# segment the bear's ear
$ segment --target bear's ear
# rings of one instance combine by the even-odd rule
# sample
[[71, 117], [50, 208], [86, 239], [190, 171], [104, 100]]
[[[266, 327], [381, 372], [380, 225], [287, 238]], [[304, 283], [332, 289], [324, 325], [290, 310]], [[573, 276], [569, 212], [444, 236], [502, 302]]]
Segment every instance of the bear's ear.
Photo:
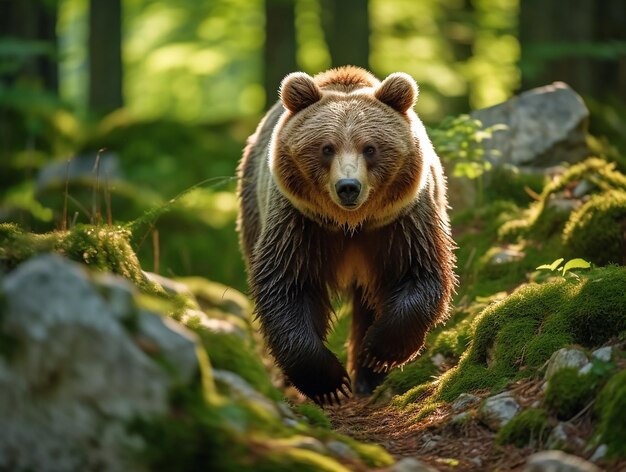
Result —
[[281, 83], [280, 90], [280, 98], [284, 106], [293, 113], [295, 113], [319, 101], [322, 97], [322, 91], [315, 83], [311, 77], [305, 73], [301, 72], [295, 72], [286, 76]]
[[393, 108], [400, 113], [404, 113], [408, 110], [413, 107], [417, 99], [418, 93], [418, 86], [412, 77], [405, 73], [393, 73], [386, 78], [375, 91], [374, 95], [377, 99]]

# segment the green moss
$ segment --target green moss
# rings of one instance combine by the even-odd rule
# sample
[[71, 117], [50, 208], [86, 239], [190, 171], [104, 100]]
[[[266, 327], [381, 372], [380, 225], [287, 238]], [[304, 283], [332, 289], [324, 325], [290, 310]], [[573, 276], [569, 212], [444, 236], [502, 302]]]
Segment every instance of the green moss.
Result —
[[256, 472], [291, 472], [295, 471], [308, 472], [349, 472], [349, 470], [335, 460], [331, 458], [309, 450], [297, 448], [287, 448], [281, 447], [267, 453], [263, 458], [253, 465], [249, 466], [244, 465], [241, 470], [248, 470]]
[[589, 271], [586, 276], [579, 279], [571, 278], [560, 278], [541, 284], [532, 284], [522, 287], [502, 301], [486, 308], [476, 319], [473, 325], [473, 340], [457, 366], [442, 376], [435, 394], [435, 399], [451, 401], [461, 393], [483, 388], [500, 389], [509, 381], [531, 375], [546, 361], [555, 350], [575, 342], [589, 348], [599, 346], [626, 330], [626, 268], [610, 266], [605, 268]]
[[351, 307], [345, 302], [337, 311], [337, 318], [333, 328], [327, 339], [327, 346], [337, 357], [345, 366], [348, 361], [348, 353], [347, 349], [349, 340], [351, 321]]
[[58, 231], [42, 234], [26, 233], [14, 224], [1, 224], [0, 229], [0, 263], [8, 268], [12, 268], [21, 262], [39, 253], [55, 251], [71, 259], [83, 263], [96, 270], [113, 272], [129, 280], [147, 293], [158, 294], [164, 293], [161, 287], [147, 280], [143, 273], [136, 255], [130, 244], [131, 232], [122, 226], [107, 226], [78, 225], [68, 231]]
[[372, 444], [364, 443], [343, 435], [336, 435], [336, 439], [348, 445], [352, 450], [356, 452], [359, 457], [367, 466], [377, 468], [391, 466], [394, 462], [392, 457], [384, 448], [377, 444]]
[[391, 401], [391, 404], [398, 408], [405, 408], [410, 405], [419, 402], [427, 397], [432, 391], [434, 387], [431, 382], [427, 383], [423, 383], [419, 384], [400, 395], [394, 396]]
[[590, 375], [580, 375], [577, 368], [565, 368], [556, 372], [550, 380], [545, 394], [544, 401], [545, 405], [561, 420], [568, 420], [584, 408], [592, 399], [597, 384], [594, 378]]
[[234, 314], [242, 318], [247, 319], [251, 312], [251, 305], [248, 299], [239, 291], [217, 282], [208, 280], [201, 277], [184, 277], [175, 279], [186, 285], [196, 298], [199, 304], [201, 309], [205, 310], [217, 308], [226, 312]]
[[200, 326], [188, 326], [198, 334], [214, 368], [231, 371], [239, 375], [249, 383], [257, 390], [270, 398], [277, 400], [281, 400], [281, 394], [271, 383], [268, 373], [262, 363], [260, 358], [250, 340], [246, 340], [237, 334], [223, 333], [216, 333]]
[[608, 455], [612, 457], [617, 457], [626, 458], [626, 421], [623, 420], [626, 418], [626, 370], [623, 370], [610, 379], [601, 391], [596, 400], [595, 409], [596, 413], [599, 418], [599, 422], [597, 430], [600, 442], [608, 445]]
[[570, 257], [580, 257], [599, 265], [605, 265], [609, 263], [622, 263], [624, 256], [624, 233], [626, 222], [626, 190], [613, 190], [595, 195], [578, 210], [572, 214], [563, 231], [563, 243]]
[[539, 200], [531, 205], [521, 218], [512, 220], [503, 225], [499, 230], [499, 238], [505, 240], [517, 240], [523, 237], [531, 237], [535, 239], [543, 239], [560, 232], [567, 221], [569, 216], [569, 212], [560, 210], [550, 205], [549, 201], [554, 195], [567, 189], [579, 181], [586, 180], [592, 184], [595, 192], [604, 192], [617, 189], [626, 190], [626, 177], [615, 169], [615, 164], [598, 158], [589, 158], [581, 163], [574, 165], [558, 178], [546, 185], [542, 192]]
[[438, 371], [428, 355], [423, 355], [416, 360], [406, 365], [401, 369], [395, 369], [390, 372], [385, 381], [386, 387], [396, 394], [401, 394], [406, 392], [416, 385], [431, 381]]
[[513, 444], [518, 447], [524, 447], [531, 443], [537, 443], [541, 444], [546, 438], [549, 431], [548, 426], [548, 416], [544, 410], [531, 408], [522, 412], [511, 419], [498, 433], [496, 437], [496, 443], [502, 445], [509, 444]]
[[310, 403], [301, 403], [303, 404], [296, 405], [294, 409], [297, 413], [303, 416], [307, 419], [308, 423], [314, 426], [329, 430], [331, 429], [331, 425], [330, 421], [321, 408], [317, 406]]
[[529, 191], [536, 193], [541, 193], [547, 177], [539, 173], [530, 173], [521, 171], [518, 167], [497, 166], [490, 172], [485, 190], [486, 201], [505, 200], [509, 200], [514, 202], [518, 205], [525, 205], [531, 202], [532, 198]]

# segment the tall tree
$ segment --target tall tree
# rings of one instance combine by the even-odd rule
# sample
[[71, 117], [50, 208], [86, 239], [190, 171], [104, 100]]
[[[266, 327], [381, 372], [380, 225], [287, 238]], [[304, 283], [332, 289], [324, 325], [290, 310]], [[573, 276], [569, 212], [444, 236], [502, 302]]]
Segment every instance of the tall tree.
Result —
[[264, 52], [264, 83], [266, 95], [266, 107], [270, 107], [275, 102], [280, 83], [286, 74], [297, 70], [296, 57], [295, 5], [294, 0], [265, 0], [265, 17], [266, 21], [265, 28], [266, 36]]
[[121, 0], [90, 0], [89, 17], [89, 82], [88, 103], [91, 110], [99, 114], [105, 114], [123, 106], [122, 69], [122, 53], [121, 49], [122, 27]]
[[520, 3], [520, 22], [519, 29], [522, 58], [522, 84], [525, 89], [558, 80], [562, 80], [570, 84], [578, 92], [599, 98], [614, 97], [626, 101], [626, 2], [611, 0], [555, 0], [547, 2], [543, 0], [525, 0]]
[[2, 0], [0, 4], [0, 36], [17, 40], [21, 42], [21, 56], [15, 66], [8, 70], [4, 66], [2, 71], [5, 81], [12, 82], [18, 78], [25, 78], [32, 82], [39, 82], [43, 88], [56, 94], [58, 90], [58, 75], [56, 26], [57, 20], [57, 0]]
[[353, 65], [369, 69], [369, 40], [370, 32], [369, 21], [368, 0], [322, 0], [322, 23], [332, 62], [332, 66]]

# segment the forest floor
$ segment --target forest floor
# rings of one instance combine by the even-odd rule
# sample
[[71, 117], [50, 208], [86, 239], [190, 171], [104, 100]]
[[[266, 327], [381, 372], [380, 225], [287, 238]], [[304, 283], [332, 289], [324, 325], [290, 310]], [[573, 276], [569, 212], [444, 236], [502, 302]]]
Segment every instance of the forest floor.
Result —
[[[391, 406], [373, 402], [368, 398], [352, 398], [339, 406], [329, 407], [325, 410], [335, 430], [358, 440], [381, 445], [397, 460], [407, 457], [413, 457], [432, 466], [441, 472], [483, 472], [487, 471], [510, 472], [522, 471], [530, 455], [543, 449], [540, 444], [533, 447], [517, 448], [511, 445], [501, 446], [495, 443], [495, 434], [485, 426], [474, 420], [461, 425], [453, 425], [449, 420], [455, 413], [451, 412], [449, 407], [439, 408], [420, 421], [416, 421], [414, 412], [400, 410]], [[510, 391], [515, 393], [523, 407], [528, 407], [541, 397], [541, 380], [526, 379], [512, 385]], [[586, 409], [570, 421], [575, 426], [578, 438], [589, 438], [593, 429], [590, 407]], [[620, 461], [609, 468], [613, 471], [626, 471], [626, 461]], [[477, 395], [487, 397], [489, 392], [486, 391]]]

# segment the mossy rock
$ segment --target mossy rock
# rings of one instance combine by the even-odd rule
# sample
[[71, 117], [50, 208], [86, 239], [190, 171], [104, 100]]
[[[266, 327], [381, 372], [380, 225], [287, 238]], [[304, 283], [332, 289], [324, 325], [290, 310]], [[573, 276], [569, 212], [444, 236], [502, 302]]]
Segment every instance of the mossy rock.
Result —
[[610, 266], [605, 268], [592, 270], [579, 279], [573, 278], [561, 278], [541, 284], [530, 284], [519, 289], [502, 301], [486, 308], [474, 322], [472, 343], [461, 359], [458, 366], [442, 376], [434, 397], [440, 400], [451, 401], [461, 393], [484, 388], [494, 389], [502, 388], [509, 381], [534, 375], [556, 349], [575, 343], [591, 348], [598, 346], [626, 331], [626, 268]]
[[309, 424], [319, 427], [323, 429], [330, 430], [331, 428], [331, 423], [330, 421], [321, 408], [316, 405], [309, 403], [302, 403], [294, 407], [295, 412], [301, 415], [306, 418]]
[[238, 374], [257, 390], [273, 400], [281, 400], [281, 394], [271, 383], [268, 373], [261, 361], [260, 357], [252, 345], [252, 341], [243, 339], [236, 334], [216, 333], [205, 328], [190, 326], [199, 336], [209, 356], [212, 366], [217, 369], [227, 370]]
[[612, 190], [626, 190], [626, 176], [615, 169], [615, 163], [611, 163], [599, 158], [594, 157], [572, 166], [562, 175], [544, 187], [539, 200], [531, 205], [521, 218], [508, 221], [498, 230], [499, 238], [508, 241], [515, 241], [527, 236], [539, 240], [560, 232], [569, 218], [570, 212], [562, 210], [549, 204], [552, 197], [558, 193], [567, 190], [581, 180], [587, 180], [591, 185], [595, 193], [600, 193]]
[[544, 410], [532, 408], [524, 411], [513, 417], [498, 433], [496, 437], [496, 443], [501, 445], [512, 444], [518, 447], [524, 447], [532, 443], [542, 444], [549, 432], [548, 415]]
[[591, 375], [584, 375], [579, 373], [578, 369], [574, 368], [563, 368], [555, 373], [549, 381], [544, 400], [545, 405], [561, 420], [567, 420], [571, 418], [583, 409], [593, 398], [597, 384], [597, 380]]
[[158, 285], [149, 281], [142, 272], [139, 262], [130, 242], [132, 234], [126, 227], [103, 225], [99, 226], [87, 225], [78, 225], [67, 231], [56, 231], [43, 234], [37, 234], [25, 232], [15, 224], [0, 224], [0, 264], [9, 270], [25, 260], [37, 254], [54, 251], [71, 259], [84, 264], [95, 270], [113, 272], [131, 281], [141, 289], [149, 293], [160, 294], [165, 293]]
[[599, 418], [599, 422], [597, 430], [600, 442], [608, 446], [608, 455], [612, 457], [617, 457], [626, 458], [626, 421], [623, 420], [626, 418], [626, 370], [623, 370], [610, 379], [601, 391], [597, 398], [595, 406], [595, 412]]
[[626, 256], [624, 233], [626, 229], [626, 190], [612, 190], [594, 196], [577, 211], [572, 214], [563, 231], [563, 242], [569, 257], [580, 257], [599, 265], [605, 265], [609, 263], [624, 263]]

